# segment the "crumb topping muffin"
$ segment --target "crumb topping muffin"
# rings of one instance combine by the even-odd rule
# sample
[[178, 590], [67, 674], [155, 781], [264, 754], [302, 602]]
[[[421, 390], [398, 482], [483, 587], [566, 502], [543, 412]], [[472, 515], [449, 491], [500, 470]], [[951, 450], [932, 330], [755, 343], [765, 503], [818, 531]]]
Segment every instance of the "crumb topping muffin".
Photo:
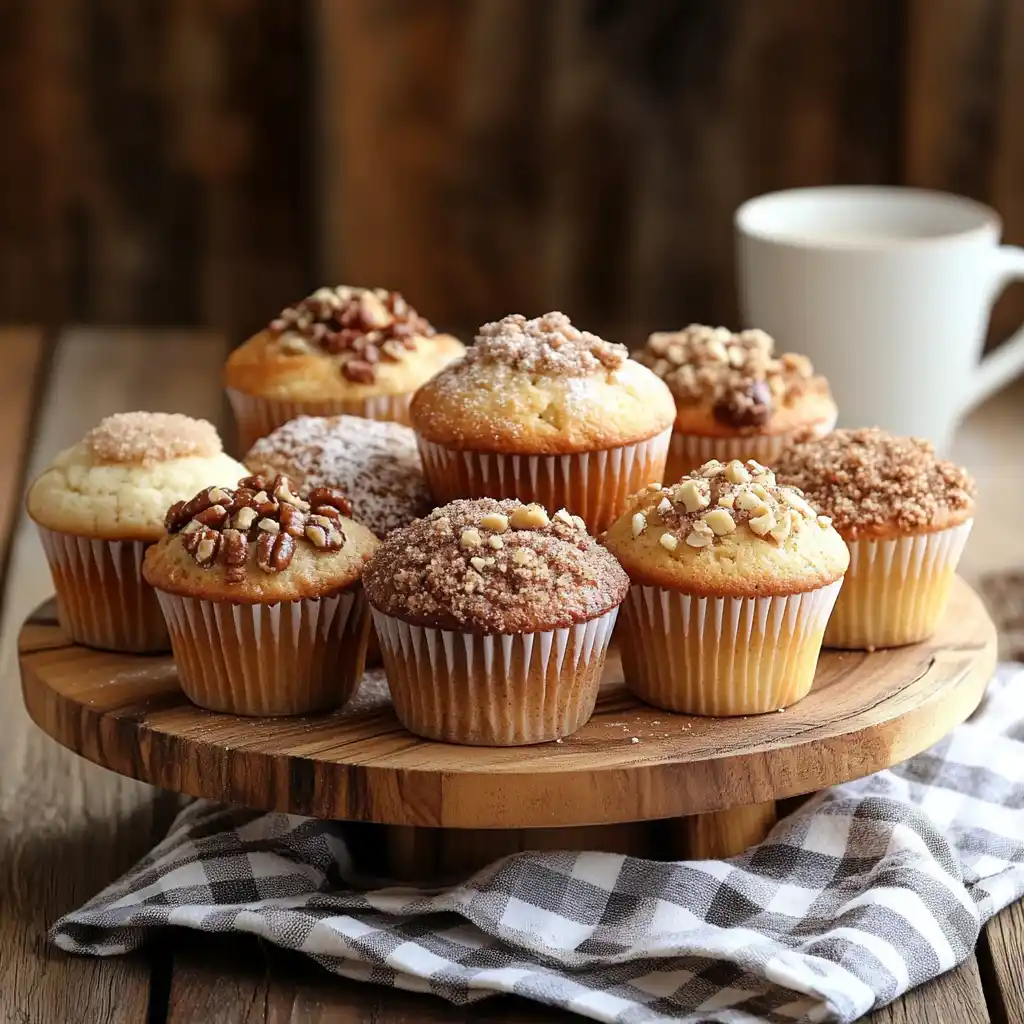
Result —
[[725, 328], [693, 324], [681, 331], [653, 333], [636, 358], [666, 382], [677, 404], [676, 430], [709, 433], [780, 433], [814, 420], [835, 418], [835, 409], [825, 377], [815, 375], [809, 358], [795, 353], [775, 354], [773, 339], [762, 330], [754, 329], [734, 333]]
[[263, 603], [329, 596], [359, 579], [365, 561], [379, 544], [368, 528], [349, 518], [350, 502], [340, 491], [328, 488], [294, 489], [286, 476], [269, 479], [258, 476], [243, 477], [235, 488], [207, 487], [187, 501], [178, 501], [166, 512], [166, 536], [147, 552], [143, 571], [146, 581], [163, 592], [211, 600], [223, 599], [238, 603]]
[[838, 531], [847, 539], [940, 531], [961, 523], [973, 516], [976, 485], [967, 471], [937, 456], [931, 443], [917, 438], [896, 437], [877, 428], [841, 429], [818, 440], [795, 445], [781, 457], [777, 474], [785, 483], [802, 489], [813, 504], [831, 517]]
[[342, 415], [333, 417], [303, 416], [289, 422], [255, 444], [243, 459], [252, 473], [268, 476], [282, 474], [293, 480], [296, 486], [310, 488], [336, 488], [353, 497], [354, 517], [382, 537], [430, 511], [430, 499], [413, 431], [397, 423]]
[[365, 568], [364, 584], [369, 602], [378, 611], [418, 625], [483, 634], [531, 633], [551, 630], [590, 620], [621, 604], [630, 581], [612, 555], [587, 534], [584, 522], [562, 509], [551, 515], [540, 505], [486, 498], [474, 500], [457, 500], [389, 536]]
[[454, 337], [437, 333], [433, 326], [404, 300], [400, 293], [380, 288], [324, 287], [279, 314], [266, 329], [231, 353], [225, 371], [226, 385], [243, 393], [271, 398], [313, 401], [367, 395], [397, 394], [410, 391], [465, 350]]
[[61, 453], [29, 489], [27, 504], [29, 515], [43, 527], [77, 535], [113, 540], [157, 541], [163, 533], [163, 515], [169, 505], [183, 496], [192, 494], [213, 479], [236, 479], [246, 468], [223, 452], [220, 439], [212, 424], [178, 414], [132, 412], [108, 416], [79, 443]]
[[635, 583], [675, 588], [692, 594], [743, 597], [801, 593], [823, 587], [842, 577], [849, 563], [848, 549], [827, 516], [820, 515], [796, 488], [778, 485], [773, 472], [755, 461], [722, 463], [712, 460], [669, 488], [654, 484], [634, 497], [628, 510], [602, 537], [604, 544], [617, 556]]
[[630, 359], [626, 348], [574, 327], [564, 313], [552, 312], [532, 320], [516, 313], [482, 327], [474, 345], [463, 357], [426, 384], [415, 395], [411, 409], [412, 424], [425, 440], [450, 448], [486, 452], [556, 454], [610, 448], [651, 438], [670, 427], [676, 411], [668, 388], [646, 368]]

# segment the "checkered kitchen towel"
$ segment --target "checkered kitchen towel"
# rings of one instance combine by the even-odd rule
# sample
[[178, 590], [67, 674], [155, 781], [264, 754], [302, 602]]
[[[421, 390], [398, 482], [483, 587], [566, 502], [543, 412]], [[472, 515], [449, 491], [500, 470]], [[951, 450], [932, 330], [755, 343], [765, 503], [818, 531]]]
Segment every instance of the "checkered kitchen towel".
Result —
[[777, 827], [763, 844], [730, 861], [664, 863], [600, 853], [527, 853], [504, 859], [456, 887], [434, 892], [392, 887], [360, 892], [353, 881], [343, 825], [194, 803], [181, 814], [165, 840], [130, 872], [52, 929], [57, 946], [77, 953], [112, 955], [135, 948], [157, 927], [174, 924], [211, 932], [246, 931], [307, 954], [338, 974], [467, 1001], [507, 991], [606, 1022], [851, 1021], [957, 964], [972, 952], [983, 921], [1024, 892], [1024, 665], [1003, 665], [977, 715], [940, 744], [899, 767], [822, 793]]

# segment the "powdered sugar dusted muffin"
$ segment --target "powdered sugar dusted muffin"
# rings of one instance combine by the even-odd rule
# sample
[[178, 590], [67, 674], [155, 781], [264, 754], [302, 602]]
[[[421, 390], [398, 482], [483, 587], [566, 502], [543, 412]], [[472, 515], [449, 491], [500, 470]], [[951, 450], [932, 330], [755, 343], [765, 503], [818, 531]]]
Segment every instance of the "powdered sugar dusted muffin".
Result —
[[187, 501], [176, 502], [166, 513], [166, 536], [146, 553], [144, 577], [156, 589], [168, 626], [183, 691], [196, 703], [211, 710], [258, 715], [298, 714], [340, 706], [351, 696], [362, 673], [369, 622], [360, 583], [363, 566], [379, 543], [366, 527], [349, 518], [350, 506], [342, 492], [328, 488], [298, 489], [286, 478], [243, 477], [235, 487], [206, 487]]
[[236, 478], [245, 468], [223, 452], [219, 436], [211, 423], [177, 414], [134, 412], [109, 416], [72, 447], [60, 453], [49, 468], [29, 487], [27, 512], [37, 524], [53, 575], [61, 624], [75, 641], [107, 649], [130, 651], [166, 650], [170, 642], [155, 596], [141, 577], [144, 550], [163, 535], [163, 517], [167, 506], [215, 479]]
[[416, 388], [465, 351], [454, 337], [439, 333], [395, 291], [343, 286], [320, 288], [310, 296], [282, 311], [265, 329], [231, 353], [225, 369], [225, 385], [238, 422], [240, 446], [245, 449], [278, 426], [300, 415], [351, 414], [375, 419], [408, 422], [408, 401]]
[[825, 636], [825, 646], [871, 649], [920, 641], [932, 635], [946, 606], [950, 585], [973, 522], [975, 483], [966, 470], [938, 457], [929, 441], [895, 436], [876, 428], [837, 431], [817, 441], [797, 445], [783, 455], [778, 470], [780, 479], [801, 489], [832, 521], [849, 546], [852, 563]]
[[775, 354], [773, 338], [757, 328], [734, 333], [725, 328], [693, 324], [681, 331], [653, 333], [636, 358], [665, 381], [674, 396], [677, 409], [671, 449], [666, 470], [666, 480], [675, 480], [712, 457], [722, 460], [751, 458], [772, 466], [786, 445], [831, 431], [838, 413], [825, 378], [815, 374], [809, 358], [793, 353]]
[[396, 711], [405, 726], [417, 734], [451, 742], [490, 745], [516, 745], [553, 739], [576, 731], [591, 715], [617, 610], [628, 589], [628, 579], [614, 558], [587, 533], [583, 521], [562, 509], [551, 516], [541, 505], [486, 499], [456, 501], [391, 534], [368, 564], [363, 578], [380, 639]]
[[253, 446], [243, 459], [251, 472], [267, 475], [284, 474], [301, 487], [337, 487], [351, 497], [354, 516], [381, 537], [427, 513], [431, 505], [413, 430], [398, 424], [344, 415], [335, 417], [299, 417], [278, 428]]
[[733, 715], [773, 711], [797, 701], [810, 690], [825, 628], [849, 562], [847, 547], [826, 516], [820, 516], [796, 489], [779, 486], [772, 472], [754, 461], [709, 462], [670, 488], [653, 486], [635, 496], [629, 509], [602, 538], [634, 583], [624, 609], [623, 660], [627, 684], [641, 699], [668, 709], [698, 714]]
[[630, 493], [652, 480], [661, 479], [670, 430], [675, 411], [669, 390], [653, 373], [629, 358], [626, 348], [575, 328], [564, 314], [554, 312], [531, 320], [516, 314], [482, 327], [476, 343], [463, 357], [417, 391], [410, 411], [433, 496], [440, 502], [463, 496], [517, 497], [579, 514], [593, 531], [601, 529], [616, 517]]

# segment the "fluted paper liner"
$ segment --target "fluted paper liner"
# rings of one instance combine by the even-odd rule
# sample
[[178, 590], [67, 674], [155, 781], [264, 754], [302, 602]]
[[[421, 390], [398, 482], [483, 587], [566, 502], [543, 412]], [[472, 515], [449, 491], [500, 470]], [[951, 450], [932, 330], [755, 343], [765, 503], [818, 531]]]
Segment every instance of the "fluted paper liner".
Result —
[[314, 401], [286, 401], [251, 395], [232, 389], [226, 389], [237, 423], [239, 449], [245, 453], [258, 439], [266, 436], [278, 427], [300, 416], [330, 417], [344, 414], [409, 425], [409, 406], [413, 392], [390, 395], [379, 395], [358, 399], [338, 399]]
[[166, 651], [170, 646], [168, 632], [154, 591], [142, 578], [141, 566], [148, 543], [139, 541], [110, 541], [50, 530], [37, 524], [42, 543], [49, 563], [57, 597], [59, 621], [65, 632], [77, 643], [108, 650], [138, 653]]
[[696, 597], [665, 588], [633, 585], [624, 605], [620, 644], [626, 684], [640, 700], [671, 711], [708, 716], [733, 716], [777, 711], [802, 699], [811, 689], [826, 624], [840, 590], [842, 579], [824, 587], [796, 595], [749, 598]]
[[169, 629], [172, 647], [182, 689], [190, 700], [205, 709], [242, 715], [267, 716], [295, 715], [338, 708], [351, 698], [362, 675], [369, 623], [367, 603], [360, 583], [330, 597], [266, 604], [240, 604], [200, 600], [157, 591]]
[[524, 502], [539, 502], [552, 512], [562, 507], [584, 519], [590, 532], [595, 535], [606, 529], [624, 510], [629, 497], [650, 483], [662, 481], [671, 433], [671, 429], [645, 441], [609, 449], [563, 455], [517, 455], [454, 450], [416, 436], [429, 487], [438, 505], [460, 498], [518, 498]]
[[573, 733], [589, 720], [596, 702], [607, 649], [618, 612], [616, 608], [595, 619], [570, 627], [543, 632], [508, 635], [479, 635], [414, 625], [372, 609], [396, 715], [408, 730], [429, 739], [469, 745], [514, 746], [553, 740]]
[[883, 540], [865, 539], [847, 542], [851, 558], [843, 589], [827, 627], [824, 640], [824, 646], [848, 649], [871, 649], [920, 642], [933, 634], [945, 609], [952, 580], [973, 523], [969, 520], [955, 527], [934, 533]]
[[836, 417], [810, 426], [802, 426], [793, 430], [773, 435], [741, 435], [729, 437], [713, 437], [677, 432], [672, 433], [664, 481], [674, 483], [693, 470], [713, 459], [725, 462], [735, 459], [743, 461], [752, 459], [770, 468], [775, 466], [782, 452], [796, 442], [825, 436], [834, 429]]

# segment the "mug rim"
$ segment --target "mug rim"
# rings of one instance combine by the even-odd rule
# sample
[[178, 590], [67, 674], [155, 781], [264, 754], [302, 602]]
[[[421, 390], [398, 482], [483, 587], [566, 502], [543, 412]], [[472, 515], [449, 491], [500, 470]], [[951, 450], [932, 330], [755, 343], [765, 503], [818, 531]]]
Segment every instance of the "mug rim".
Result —
[[[735, 211], [733, 221], [736, 231], [744, 236], [783, 246], [851, 251], [878, 251], [939, 245], [963, 241], [994, 230], [997, 241], [1001, 234], [1003, 221], [993, 208], [968, 197], [944, 191], [902, 186], [868, 185], [829, 185], [786, 189], [762, 194], [744, 201]], [[815, 199], [825, 202], [848, 202], [869, 199], [884, 199], [896, 202], [910, 200], [931, 202], [939, 207], [972, 215], [976, 221], [972, 226], [931, 235], [895, 237], [881, 239], [859, 238], [842, 239], [752, 225], [751, 219], [766, 207], [800, 198]]]

